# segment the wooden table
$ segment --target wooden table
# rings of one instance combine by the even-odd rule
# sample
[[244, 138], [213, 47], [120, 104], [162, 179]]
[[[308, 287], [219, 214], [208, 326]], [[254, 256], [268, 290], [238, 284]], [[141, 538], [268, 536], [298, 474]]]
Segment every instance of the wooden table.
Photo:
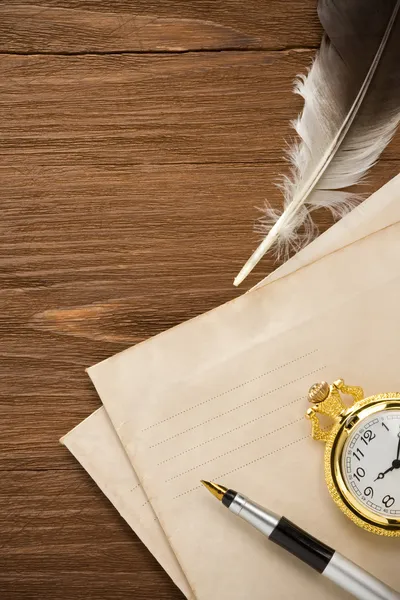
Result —
[[[177, 599], [182, 597], [157, 563], [67, 451], [57, 443], [59, 438], [100, 404], [84, 370], [89, 365], [224, 302], [240, 292], [232, 288], [232, 280], [257, 243], [251, 227], [265, 198], [280, 202], [273, 179], [288, 168], [283, 159], [284, 139], [291, 136], [288, 123], [300, 109], [300, 100], [291, 93], [292, 79], [308, 66], [322, 35], [316, 16], [316, 0], [133, 0], [69, 0], [15, 3], [10, 0], [0, 6], [1, 283], [0, 296], [1, 407], [0, 498], [0, 597], [5, 600], [73, 600]], [[400, 142], [397, 136], [371, 175], [371, 191], [399, 172]], [[267, 257], [245, 284], [248, 288], [274, 267]]]

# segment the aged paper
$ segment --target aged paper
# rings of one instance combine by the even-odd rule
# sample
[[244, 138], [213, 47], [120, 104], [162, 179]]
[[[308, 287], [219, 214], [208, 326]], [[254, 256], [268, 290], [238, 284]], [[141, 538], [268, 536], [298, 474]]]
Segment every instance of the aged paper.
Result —
[[[344, 377], [351, 382], [362, 385], [370, 393], [398, 387], [396, 326], [400, 296], [400, 227], [398, 223], [345, 248], [270, 285], [248, 294], [118, 355], [88, 370], [91, 376], [197, 598], [209, 599], [218, 585], [221, 597], [242, 599], [251, 590], [252, 598], [265, 598], [266, 584], [277, 599], [287, 597], [287, 567], [291, 560], [240, 523], [231, 523], [232, 516], [205, 495], [198, 483], [200, 478], [212, 479], [242, 491], [298, 522], [395, 587], [400, 586], [397, 562], [400, 541], [374, 537], [349, 524], [331, 502], [322, 479], [322, 446], [309, 439], [309, 424], [304, 418], [306, 389], [316, 380]], [[298, 598], [338, 598], [338, 591], [297, 563], [292, 565], [292, 584]]]
[[[135, 473], [128, 460], [121, 444], [103, 408], [101, 408], [60, 440], [66, 445], [129, 524], [159, 561], [185, 595], [189, 597], [191, 593], [187, 583], [167, 542], [164, 534], [140, 485]], [[374, 194], [359, 207], [335, 225], [258, 285], [263, 284], [313, 261], [343, 245], [370, 234], [400, 217], [400, 207], [397, 200], [400, 176], [398, 176]]]
[[295, 271], [300, 267], [308, 265], [338, 249], [365, 237], [395, 222], [400, 219], [400, 175], [397, 175], [342, 219], [331, 227], [319, 237], [260, 282], [256, 287], [264, 285]]
[[101, 407], [60, 440], [78, 460], [133, 530], [152, 553], [187, 598], [193, 598], [189, 585], [159, 524], [156, 516], [122, 447], [105, 410]]

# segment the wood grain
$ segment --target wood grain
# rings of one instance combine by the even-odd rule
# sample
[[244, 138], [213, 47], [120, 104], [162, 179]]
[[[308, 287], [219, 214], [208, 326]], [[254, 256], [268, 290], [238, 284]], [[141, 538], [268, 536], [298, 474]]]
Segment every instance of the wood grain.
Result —
[[32, 2], [16, 3], [11, 1], [0, 7], [0, 50], [5, 52], [40, 53], [127, 52], [247, 49], [284, 49], [296, 47], [318, 47], [320, 39], [320, 29], [315, 8], [315, 0], [271, 0], [265, 3], [258, 0], [248, 0], [244, 6], [242, 0], [193, 0], [183, 2], [179, 0], [137, 0], [133, 3], [126, 0], [65, 0], [61, 3], [50, 0], [42, 6], [37, 0]]
[[[299, 99], [291, 94], [292, 78], [308, 66], [321, 37], [313, 0], [252, 0], [245, 5], [237, 0], [101, 2], [94, 0], [67, 0], [46, 5], [10, 2], [0, 7], [0, 180], [1, 184], [0, 255], [0, 344], [1, 366], [0, 407], [0, 596], [6, 600], [124, 599], [182, 598], [169, 579], [57, 439], [100, 404], [83, 370], [97, 361], [236, 296], [231, 281], [257, 242], [251, 228], [264, 199], [280, 202], [274, 179], [287, 168], [282, 156], [285, 142], [291, 135], [288, 123], [300, 108]], [[372, 172], [367, 192], [376, 189], [399, 171], [400, 139], [398, 135]], [[249, 287], [274, 267], [268, 257], [246, 283]], [[322, 230], [330, 223], [323, 213], [318, 216]]]

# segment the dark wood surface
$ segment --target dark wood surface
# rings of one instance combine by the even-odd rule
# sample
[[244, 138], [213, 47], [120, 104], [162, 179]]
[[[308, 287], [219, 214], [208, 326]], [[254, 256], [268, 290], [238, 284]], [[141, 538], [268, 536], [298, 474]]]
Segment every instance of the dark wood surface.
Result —
[[[291, 137], [288, 123], [300, 108], [299, 98], [291, 94], [292, 79], [307, 68], [322, 35], [316, 17], [316, 0], [133, 0], [69, 0], [17, 3], [10, 0], [0, 5], [0, 175], [1, 205], [0, 232], [0, 352], [1, 356], [0, 483], [0, 595], [3, 600], [73, 600], [177, 599], [181, 596], [161, 568], [57, 439], [99, 406], [99, 401], [84, 371], [85, 367], [235, 296], [231, 282], [257, 242], [251, 227], [265, 198], [280, 202], [273, 180], [288, 167], [282, 158], [285, 140]], [[397, 136], [371, 174], [369, 190], [374, 190], [399, 171], [400, 140]], [[274, 267], [267, 258], [246, 283], [248, 288]], [[319, 215], [322, 230], [329, 220]]]

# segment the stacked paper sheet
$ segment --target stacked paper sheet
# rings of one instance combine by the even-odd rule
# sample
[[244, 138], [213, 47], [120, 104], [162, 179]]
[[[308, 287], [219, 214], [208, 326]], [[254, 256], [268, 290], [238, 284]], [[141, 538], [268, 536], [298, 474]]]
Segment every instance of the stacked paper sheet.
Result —
[[[395, 560], [400, 548], [398, 540], [377, 539], [349, 524], [331, 502], [322, 477], [322, 448], [310, 441], [308, 422], [304, 418], [307, 388], [316, 380], [343, 377], [373, 393], [399, 387], [396, 357], [397, 341], [394, 319], [400, 297], [399, 271], [400, 245], [400, 179], [399, 175], [272, 275], [249, 294], [96, 365], [88, 371], [110, 416], [102, 407], [61, 440], [66, 445], [188, 598], [209, 598], [217, 585], [220, 598], [242, 598], [250, 588], [252, 598], [264, 598], [266, 581], [275, 598], [287, 597], [287, 571], [291, 568], [291, 586], [296, 585], [298, 598], [340, 598], [339, 591], [275, 548], [266, 548], [263, 539], [226, 515], [200, 489], [199, 478], [215, 479], [244, 491], [277, 512], [285, 514], [355, 560], [396, 588], [400, 586]], [[221, 561], [221, 547], [228, 542], [230, 550]], [[367, 318], [373, 325], [363, 329]]]

